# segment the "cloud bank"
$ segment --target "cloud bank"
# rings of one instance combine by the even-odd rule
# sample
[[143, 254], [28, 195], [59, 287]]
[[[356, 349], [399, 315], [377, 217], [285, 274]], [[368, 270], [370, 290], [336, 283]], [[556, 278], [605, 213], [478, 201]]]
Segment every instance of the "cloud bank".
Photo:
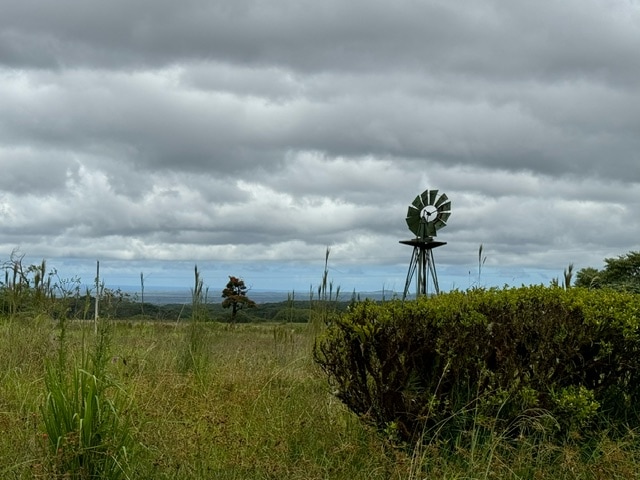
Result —
[[402, 286], [410, 252], [397, 242], [410, 236], [404, 221], [407, 205], [426, 188], [444, 191], [453, 201], [453, 215], [438, 237], [449, 243], [436, 254], [446, 286], [466, 287], [482, 242], [493, 281], [533, 282], [545, 276], [526, 273], [533, 269], [561, 273], [568, 263], [599, 267], [603, 259], [638, 249], [640, 193], [640, 56], [640, 5], [634, 1], [611, 0], [525, 1], [326, 1], [208, 1], [60, 2], [1, 0], [0, 39], [0, 250], [7, 256], [16, 246], [31, 256], [78, 261], [111, 260], [122, 268], [155, 270], [196, 262], [248, 268], [267, 286], [289, 289], [306, 280], [305, 268], [317, 269], [329, 244], [337, 276], [356, 288], [372, 283]]

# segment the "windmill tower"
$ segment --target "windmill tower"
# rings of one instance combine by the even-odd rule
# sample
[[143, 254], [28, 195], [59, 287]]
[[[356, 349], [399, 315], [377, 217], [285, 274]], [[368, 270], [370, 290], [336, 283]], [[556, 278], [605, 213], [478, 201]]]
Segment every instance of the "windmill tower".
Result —
[[437, 230], [445, 226], [447, 221], [451, 214], [451, 203], [445, 193], [439, 195], [437, 190], [425, 190], [422, 194], [417, 196], [408, 208], [406, 222], [411, 232], [416, 236], [412, 239], [400, 241], [400, 243], [414, 247], [405, 284], [403, 296], [403, 301], [409, 292], [412, 280], [416, 275], [416, 297], [423, 295], [428, 295], [430, 277], [432, 282], [435, 294], [439, 293], [439, 289], [433, 253], [433, 249], [447, 244], [436, 240]]

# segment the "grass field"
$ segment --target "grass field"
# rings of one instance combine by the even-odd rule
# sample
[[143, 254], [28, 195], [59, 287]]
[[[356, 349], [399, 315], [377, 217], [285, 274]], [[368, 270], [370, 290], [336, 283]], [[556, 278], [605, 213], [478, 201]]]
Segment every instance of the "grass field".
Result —
[[[128, 479], [470, 479], [474, 478], [585, 479], [640, 478], [640, 445], [632, 432], [616, 441], [604, 437], [557, 446], [535, 439], [506, 440], [497, 432], [489, 438], [473, 438], [474, 432], [467, 432], [458, 444], [427, 445], [412, 449], [401, 449], [364, 425], [333, 398], [323, 374], [313, 362], [311, 352], [315, 334], [307, 324], [248, 324], [231, 328], [215, 322], [199, 324], [196, 331], [190, 322], [162, 323], [120, 321], [112, 325], [106, 375], [118, 386], [106, 391], [106, 396], [119, 394], [119, 414], [132, 434], [135, 446], [129, 453], [131, 467]], [[55, 362], [60, 352], [60, 327], [46, 317], [0, 321], [0, 478], [55, 478], [56, 454], [47, 446], [42, 410], [47, 394], [45, 379], [47, 362]], [[68, 367], [75, 365], [94, 342], [93, 323], [69, 322], [63, 347]]]

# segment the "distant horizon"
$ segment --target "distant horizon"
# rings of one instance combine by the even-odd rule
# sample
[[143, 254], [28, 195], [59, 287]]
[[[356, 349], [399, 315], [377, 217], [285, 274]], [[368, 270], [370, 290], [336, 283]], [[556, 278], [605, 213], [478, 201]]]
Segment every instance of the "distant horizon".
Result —
[[[180, 291], [189, 292], [194, 283], [194, 267], [197, 266], [205, 287], [212, 293], [222, 291], [230, 274], [244, 279], [250, 291], [292, 293], [308, 296], [310, 290], [316, 292], [324, 271], [324, 258], [318, 258], [313, 264], [303, 264], [284, 262], [254, 263], [248, 262], [179, 261], [100, 260], [100, 282], [110, 289], [121, 289], [131, 293], [141, 293], [140, 274], [144, 277], [145, 293], [168, 291], [173, 292]], [[539, 284], [549, 285], [553, 278], [561, 279], [565, 265], [554, 269], [517, 267], [483, 266], [480, 276], [476, 261], [470, 256], [464, 264], [447, 264], [445, 258], [436, 257], [436, 267], [440, 292], [463, 290], [479, 286], [485, 288]], [[332, 284], [334, 292], [339, 288], [343, 296], [355, 293], [384, 291], [403, 293], [409, 262], [408, 256], [405, 264], [373, 265], [369, 267], [353, 265], [341, 258], [329, 258], [327, 281]], [[94, 281], [96, 273], [96, 260], [69, 258], [45, 258], [47, 272], [56, 272], [52, 283], [77, 281], [82, 289], [95, 287]], [[23, 257], [23, 265], [41, 264], [42, 258], [30, 255]], [[576, 274], [584, 265], [576, 265]], [[433, 289], [433, 283], [429, 280], [429, 291]], [[412, 282], [412, 290], [415, 284], [415, 277]]]
[[[187, 287], [174, 286], [156, 287], [145, 287], [144, 302], [157, 305], [180, 304], [187, 304], [191, 302], [191, 289]], [[288, 300], [291, 293], [295, 293], [294, 300], [299, 301], [310, 301], [309, 290], [305, 293], [298, 293], [285, 290], [252, 289], [247, 292], [247, 296], [259, 304], [270, 303], [280, 303]], [[376, 291], [358, 291], [354, 293], [362, 298], [369, 298], [375, 300], [398, 298], [404, 292], [388, 290], [378, 290]], [[106, 289], [119, 290], [126, 295], [135, 295], [134, 301], [142, 301], [141, 286], [127, 285], [115, 285], [111, 286], [105, 284]], [[207, 303], [213, 304], [222, 302], [221, 296], [209, 290], [207, 297]], [[349, 292], [340, 291], [338, 301], [350, 301], [354, 291]], [[317, 292], [313, 291], [314, 299], [317, 298]], [[409, 298], [413, 298], [413, 294], [409, 293]], [[82, 285], [83, 289], [90, 286]], [[90, 291], [94, 291], [95, 287]]]
[[[144, 286], [145, 294], [148, 292], [157, 293], [183, 291], [190, 291], [192, 287], [180, 286]], [[109, 285], [105, 283], [105, 288], [116, 289], [120, 289], [127, 292], [141, 292], [141, 286], [123, 284]], [[256, 288], [247, 289], [247, 292], [252, 292], [267, 293], [271, 292], [276, 293], [291, 293], [291, 290], [282, 289]], [[383, 289], [382, 288], [377, 290], [356, 290], [356, 293], [380, 293], [384, 292], [397, 293], [402, 293], [403, 290]], [[86, 284], [82, 284], [83, 287], [93, 287]], [[340, 294], [346, 293], [346, 291], [341, 289]], [[301, 290], [295, 290], [296, 294]], [[211, 288], [209, 288], [209, 292], [211, 292]], [[308, 288], [305, 292], [309, 292]], [[353, 293], [352, 289], [349, 293]]]

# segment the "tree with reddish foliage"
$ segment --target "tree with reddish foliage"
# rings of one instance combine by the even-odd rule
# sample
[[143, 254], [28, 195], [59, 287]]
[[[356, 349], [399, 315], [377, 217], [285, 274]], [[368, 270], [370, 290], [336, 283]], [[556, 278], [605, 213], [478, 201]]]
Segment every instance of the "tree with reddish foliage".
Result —
[[229, 281], [222, 293], [223, 300], [222, 305], [223, 308], [232, 308], [230, 322], [235, 324], [237, 312], [243, 308], [252, 308], [256, 306], [255, 302], [247, 297], [247, 288], [243, 280], [234, 276], [229, 276]]

